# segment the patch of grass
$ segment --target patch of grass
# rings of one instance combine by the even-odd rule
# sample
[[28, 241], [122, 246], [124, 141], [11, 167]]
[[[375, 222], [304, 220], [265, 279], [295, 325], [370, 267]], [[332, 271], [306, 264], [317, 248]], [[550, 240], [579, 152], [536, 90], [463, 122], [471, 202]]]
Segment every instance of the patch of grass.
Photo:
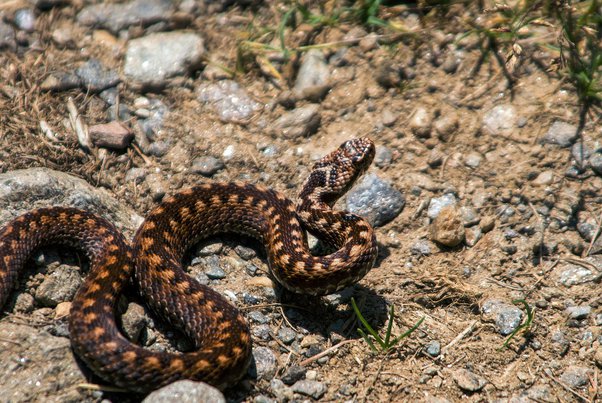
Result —
[[586, 123], [588, 113], [592, 107], [599, 106], [602, 102], [602, 50], [600, 43], [602, 28], [602, 15], [598, 12], [602, 5], [599, 0], [582, 1], [574, 5], [571, 0], [561, 2], [561, 7], [558, 8], [558, 17], [562, 25], [562, 35], [559, 41], [560, 53], [561, 74], [568, 78], [576, 90], [580, 106], [580, 113], [577, 134], [580, 136]]
[[[402, 340], [407, 337], [417, 329], [421, 325], [425, 318], [423, 317], [411, 328], [399, 336], [391, 339], [393, 322], [394, 320], [394, 306], [391, 305], [388, 324], [384, 339], [372, 327], [362, 315], [353, 297], [351, 301], [354, 312], [366, 330], [370, 335], [366, 334], [361, 328], [357, 329], [358, 333], [362, 336], [370, 348], [375, 354], [380, 353], [385, 353], [387, 352]], [[375, 345], [372, 339], [378, 343]]]
[[534, 318], [534, 313], [535, 309], [531, 307], [526, 301], [522, 299], [512, 301], [513, 304], [522, 304], [527, 316], [525, 320], [518, 326], [514, 330], [506, 339], [500, 349], [507, 348], [510, 341], [520, 332], [527, 332], [531, 326]]

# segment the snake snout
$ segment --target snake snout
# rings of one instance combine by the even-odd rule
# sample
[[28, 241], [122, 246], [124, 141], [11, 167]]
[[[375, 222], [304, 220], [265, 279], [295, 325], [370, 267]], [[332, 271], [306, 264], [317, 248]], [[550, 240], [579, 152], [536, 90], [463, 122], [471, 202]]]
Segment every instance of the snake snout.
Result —
[[373, 159], [375, 154], [375, 146], [372, 140], [368, 138], [356, 138], [345, 142], [341, 147], [346, 157], [350, 159], [355, 164], [360, 166], [360, 168], [369, 166]]

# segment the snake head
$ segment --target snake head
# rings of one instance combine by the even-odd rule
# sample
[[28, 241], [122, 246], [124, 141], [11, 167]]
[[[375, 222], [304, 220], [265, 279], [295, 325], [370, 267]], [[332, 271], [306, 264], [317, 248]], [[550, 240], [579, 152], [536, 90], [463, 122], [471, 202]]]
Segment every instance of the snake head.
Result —
[[375, 155], [375, 146], [371, 139], [367, 138], [357, 138], [344, 142], [337, 151], [343, 154], [348, 159], [351, 161], [360, 174], [366, 171], [373, 160]]

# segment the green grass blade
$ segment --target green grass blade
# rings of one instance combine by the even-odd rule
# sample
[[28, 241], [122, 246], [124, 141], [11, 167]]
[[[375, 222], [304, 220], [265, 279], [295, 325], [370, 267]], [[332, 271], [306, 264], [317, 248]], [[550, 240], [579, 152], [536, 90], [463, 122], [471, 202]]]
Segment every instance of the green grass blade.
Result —
[[353, 297], [351, 300], [353, 309], [354, 309], [356, 315], [362, 324], [366, 329], [375, 339], [382, 349], [385, 349], [385, 345], [384, 342], [378, 334], [370, 325], [363, 316], [359, 310], [355, 301]]
[[407, 337], [417, 329], [422, 324], [426, 317], [422, 317], [414, 326], [399, 336], [394, 339], [390, 344], [389, 348], [393, 347], [395, 345], [401, 340]]

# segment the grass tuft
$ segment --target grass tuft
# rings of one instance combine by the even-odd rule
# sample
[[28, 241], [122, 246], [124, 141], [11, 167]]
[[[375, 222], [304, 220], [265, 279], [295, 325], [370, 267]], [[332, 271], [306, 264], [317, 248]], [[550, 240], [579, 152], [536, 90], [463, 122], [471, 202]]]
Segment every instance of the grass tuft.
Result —
[[527, 316], [525, 320], [518, 326], [514, 330], [506, 339], [500, 349], [504, 348], [508, 348], [509, 343], [518, 333], [523, 331], [527, 333], [531, 326], [534, 318], [534, 313], [535, 309], [530, 307], [530, 306], [526, 301], [522, 299], [512, 301], [513, 304], [522, 304]]

